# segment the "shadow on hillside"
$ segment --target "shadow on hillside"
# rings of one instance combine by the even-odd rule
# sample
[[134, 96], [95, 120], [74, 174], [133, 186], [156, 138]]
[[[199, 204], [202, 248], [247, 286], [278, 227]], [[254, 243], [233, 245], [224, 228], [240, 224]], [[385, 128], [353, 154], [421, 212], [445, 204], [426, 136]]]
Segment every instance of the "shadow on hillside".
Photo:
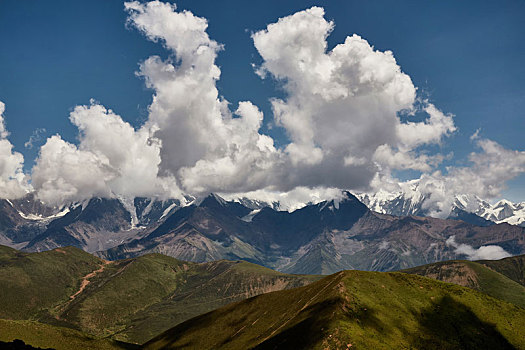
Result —
[[516, 349], [507, 340], [504, 336], [500, 334], [493, 324], [488, 323], [481, 320], [472, 312], [470, 308], [448, 296], [445, 296], [424, 311], [418, 316], [419, 326], [418, 330], [411, 338], [411, 343], [412, 347], [419, 349]]
[[[341, 298], [334, 298], [313, 304], [301, 311], [298, 315], [294, 317], [294, 320], [299, 320], [299, 322], [290, 327], [284, 327], [270, 338], [264, 341], [257, 346], [253, 348], [258, 350], [267, 349], [306, 349], [319, 342], [327, 335], [327, 328], [329, 328], [330, 319], [330, 315], [341, 302]], [[253, 342], [258, 342], [255, 338]]]
[[[364, 308], [345, 310], [343, 309], [344, 301], [342, 298], [332, 298], [312, 305], [300, 312], [294, 319], [299, 320], [299, 322], [288, 328], [283, 327], [283, 330], [263, 342], [254, 348], [258, 350], [267, 349], [310, 349], [314, 345], [328, 339], [337, 343], [338, 336], [337, 331], [330, 327], [330, 323], [341, 318], [337, 315], [334, 316], [334, 312], [341, 314], [350, 322], [358, 322], [364, 327], [370, 327], [386, 331], [384, 326], [380, 320], [375, 316], [375, 311], [369, 308]], [[336, 346], [337, 348], [342, 347], [342, 343]]]
[[[196, 347], [192, 339], [193, 333], [198, 334], [200, 330], [207, 329], [212, 333], [217, 330], [213, 327], [217, 325], [218, 320], [228, 319], [231, 312], [231, 308], [222, 308], [192, 318], [179, 324], [154, 338], [143, 345], [150, 343], [157, 342], [166, 346], [176, 346], [177, 349], [194, 348]], [[222, 332], [213, 336], [220, 337], [234, 329], [237, 329], [240, 324], [244, 323], [248, 315], [243, 315], [239, 317], [232, 319], [227, 323], [221, 324]], [[241, 301], [238, 305], [245, 307], [250, 304], [258, 302], [258, 296]], [[216, 344], [218, 340], [209, 338], [209, 348], [213, 348], [212, 344]], [[228, 338], [219, 342], [221, 346], [229, 342], [232, 338]], [[179, 343], [184, 339], [185, 343]]]

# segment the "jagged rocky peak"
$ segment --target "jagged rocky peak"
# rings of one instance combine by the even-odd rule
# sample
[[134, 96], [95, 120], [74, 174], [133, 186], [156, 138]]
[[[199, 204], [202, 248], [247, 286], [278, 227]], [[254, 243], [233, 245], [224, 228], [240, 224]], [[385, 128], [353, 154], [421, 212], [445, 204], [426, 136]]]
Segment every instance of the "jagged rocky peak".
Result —
[[133, 207], [131, 210], [135, 211], [137, 226], [146, 226], [162, 220], [178, 208], [182, 206], [186, 205], [186, 200], [181, 201], [181, 200], [172, 198], [170, 199], [161, 199], [142, 197], [137, 197], [133, 199]]
[[282, 210], [281, 208], [281, 204], [277, 201], [273, 201], [271, 202], [258, 199], [252, 199], [245, 197], [242, 197], [238, 198], [234, 198], [233, 201], [243, 205], [244, 206], [250, 209], [255, 210], [260, 210], [267, 207], [271, 208], [275, 210]]
[[219, 195], [214, 193], [211, 193], [195, 203], [198, 207], [202, 208], [206, 208], [213, 211], [217, 213], [227, 213], [232, 214], [238, 218], [242, 218], [251, 213], [253, 210], [236, 201], [228, 201], [223, 198]]
[[416, 183], [410, 186], [410, 190], [405, 192], [388, 192], [384, 190], [380, 190], [374, 193], [360, 193], [356, 195], [358, 199], [366, 205], [371, 210], [380, 213], [401, 216], [411, 215], [424, 216], [427, 214], [427, 210], [423, 206], [424, 201], [426, 200], [427, 196], [420, 191]]
[[217, 194], [213, 193], [210, 193], [200, 201], [199, 206], [203, 207], [220, 205], [218, 206], [225, 206], [229, 203], [227, 201]]

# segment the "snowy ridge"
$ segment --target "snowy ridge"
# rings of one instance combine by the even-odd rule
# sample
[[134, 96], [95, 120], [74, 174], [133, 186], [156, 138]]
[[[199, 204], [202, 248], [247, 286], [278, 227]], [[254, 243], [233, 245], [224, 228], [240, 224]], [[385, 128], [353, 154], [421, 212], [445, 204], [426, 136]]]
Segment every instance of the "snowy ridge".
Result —
[[175, 203], [173, 203], [165, 209], [162, 214], [159, 220], [161, 220], [168, 216], [175, 207], [177, 207], [177, 204]]
[[27, 220], [36, 221], [50, 221], [52, 220], [63, 216], [70, 212], [70, 209], [67, 207], [61, 211], [55, 214], [49, 216], [45, 216], [33, 214], [29, 213], [30, 214], [26, 214], [18, 210], [18, 214], [23, 218]]
[[488, 220], [493, 221], [497, 223], [507, 223], [512, 225], [516, 225], [525, 226], [525, 202], [517, 203], [513, 203], [506, 200], [500, 200], [492, 206], [487, 208], [482, 208], [476, 213], [480, 216]]
[[355, 194], [358, 199], [373, 211], [380, 213], [400, 216], [411, 215], [425, 216], [427, 214], [427, 210], [424, 206], [425, 199], [428, 198], [419, 189], [416, 182], [410, 186], [408, 191], [404, 192], [388, 192], [384, 190], [380, 190], [375, 193], [361, 193]]
[[[428, 216], [429, 214], [425, 205], [425, 201], [427, 197], [420, 192], [416, 183], [407, 192], [389, 192], [382, 190], [375, 193], [360, 193], [355, 196], [373, 211], [385, 214], [400, 216], [409, 215]], [[452, 211], [457, 208], [467, 212], [475, 214], [480, 217], [495, 223], [507, 223], [513, 225], [525, 226], [525, 202], [517, 203], [513, 203], [507, 200], [503, 199], [493, 204], [474, 195], [460, 194], [455, 196], [452, 206], [450, 209]]]

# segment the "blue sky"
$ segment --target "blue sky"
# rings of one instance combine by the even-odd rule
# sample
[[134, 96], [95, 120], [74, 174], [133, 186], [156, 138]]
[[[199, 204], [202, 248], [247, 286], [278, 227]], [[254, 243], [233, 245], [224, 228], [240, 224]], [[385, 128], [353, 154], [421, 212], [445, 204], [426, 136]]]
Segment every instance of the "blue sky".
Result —
[[[420, 95], [425, 96], [443, 112], [454, 114], [458, 130], [439, 146], [442, 153], [454, 152], [454, 157], [441, 166], [466, 164], [466, 156], [475, 149], [469, 138], [478, 128], [481, 135], [513, 150], [525, 150], [525, 111], [525, 40], [525, 2], [519, 1], [276, 1], [257, 2], [237, 1], [183, 1], [176, 1], [179, 10], [187, 9], [209, 21], [208, 32], [211, 38], [225, 45], [216, 62], [223, 72], [218, 83], [219, 92], [234, 105], [243, 100], [250, 100], [264, 112], [265, 117], [262, 132], [271, 135], [277, 145], [286, 145], [289, 141], [283, 128], [268, 128], [266, 123], [273, 118], [269, 98], [285, 96], [282, 86], [271, 79], [262, 79], [255, 74], [251, 64], [261, 64], [262, 60], [254, 46], [250, 35], [280, 18], [315, 5], [324, 7], [327, 19], [335, 21], [335, 28], [328, 38], [328, 49], [343, 41], [347, 35], [358, 34], [380, 51], [391, 50], [402, 70], [410, 76]], [[68, 116], [74, 106], [88, 103], [91, 98], [112, 109], [135, 127], [141, 126], [148, 117], [147, 107], [152, 101], [152, 91], [146, 88], [143, 79], [135, 76], [139, 63], [154, 54], [164, 57], [169, 54], [161, 45], [148, 41], [135, 29], [125, 27], [126, 15], [121, 1], [96, 0], [84, 1], [30, 1], [2, 0], [0, 4], [0, 98], [6, 105], [5, 119], [15, 150], [24, 154], [26, 170], [30, 169], [45, 138], [58, 133], [67, 141], [76, 142], [77, 128], [68, 121]], [[516, 201], [525, 201], [525, 180], [523, 175], [509, 182], [503, 196]], [[30, 149], [23, 146], [39, 127], [46, 130]]]

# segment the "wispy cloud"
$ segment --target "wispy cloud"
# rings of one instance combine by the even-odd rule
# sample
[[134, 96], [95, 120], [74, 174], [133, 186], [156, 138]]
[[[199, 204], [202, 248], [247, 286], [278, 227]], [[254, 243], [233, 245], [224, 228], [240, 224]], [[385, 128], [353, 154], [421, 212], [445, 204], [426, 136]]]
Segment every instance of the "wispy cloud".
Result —
[[457, 254], [465, 255], [469, 260], [494, 260], [501, 259], [512, 255], [507, 252], [501, 247], [496, 245], [492, 245], [482, 246], [476, 249], [469, 245], [461, 243], [457, 243], [455, 240], [455, 236], [452, 236], [447, 239], [446, 244], [454, 248]]
[[24, 147], [28, 149], [32, 149], [35, 145], [35, 143], [37, 143], [41, 141], [42, 140], [42, 136], [46, 133], [46, 129], [44, 128], [38, 128], [34, 130], [28, 141], [24, 143]]

